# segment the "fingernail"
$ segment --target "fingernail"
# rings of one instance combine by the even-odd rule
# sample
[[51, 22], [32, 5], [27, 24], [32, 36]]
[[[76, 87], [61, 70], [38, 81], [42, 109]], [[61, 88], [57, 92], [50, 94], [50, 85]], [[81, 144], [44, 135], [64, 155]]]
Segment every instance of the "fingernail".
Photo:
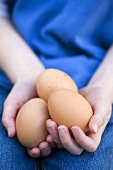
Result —
[[11, 128], [9, 126], [7, 132], [8, 130], [8, 137], [11, 137]]
[[96, 134], [98, 130], [98, 124], [95, 123], [93, 126], [93, 129]]
[[78, 130], [74, 127], [71, 128], [71, 129], [73, 133], [77, 134], [78, 132]]
[[48, 150], [48, 146], [45, 147], [41, 150], [46, 151]]
[[48, 128], [51, 132], [54, 131], [54, 126], [50, 125], [48, 125]]
[[65, 133], [65, 129], [60, 127], [58, 127], [58, 130], [60, 134], [64, 134]]

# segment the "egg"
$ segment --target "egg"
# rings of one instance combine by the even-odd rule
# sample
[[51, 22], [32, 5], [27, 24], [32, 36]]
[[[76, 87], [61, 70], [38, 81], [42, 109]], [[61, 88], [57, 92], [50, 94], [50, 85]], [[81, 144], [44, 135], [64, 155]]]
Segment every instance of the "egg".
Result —
[[46, 128], [46, 121], [49, 117], [48, 109], [47, 105], [45, 101], [39, 98], [34, 98], [25, 103], [19, 111], [16, 118], [16, 125], [17, 137], [20, 143], [24, 146], [28, 148], [32, 148], [38, 146], [41, 142], [45, 140], [48, 133], [47, 129]]
[[90, 105], [87, 100], [78, 93], [75, 93], [74, 91], [67, 89], [59, 89], [52, 91], [49, 96], [48, 101], [48, 107], [50, 115], [53, 121], [54, 121], [59, 125], [63, 125], [67, 126], [69, 130], [73, 126], [78, 126], [85, 132], [87, 132], [89, 128], [88, 129], [88, 125], [89, 121], [93, 114], [93, 111]]
[[36, 86], [37, 92], [39, 97], [46, 101], [48, 100], [48, 97], [51, 92], [52, 91], [60, 88], [64, 88], [72, 90], [76, 92], [78, 92], [77, 86], [76, 85], [70, 76], [65, 73], [65, 72], [55, 69], [50, 68], [52, 69], [47, 69], [42, 72], [39, 76], [37, 80]]

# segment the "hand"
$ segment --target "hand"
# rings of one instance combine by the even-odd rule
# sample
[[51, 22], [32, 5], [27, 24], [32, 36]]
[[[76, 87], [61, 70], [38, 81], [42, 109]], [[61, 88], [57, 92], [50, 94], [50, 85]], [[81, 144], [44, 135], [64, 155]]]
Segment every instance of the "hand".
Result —
[[[24, 78], [19, 80], [15, 83], [15, 84], [7, 98], [4, 103], [4, 107], [2, 119], [2, 122], [8, 133], [9, 138], [10, 137], [12, 137], [16, 134], [15, 123], [15, 118], [18, 111], [22, 106], [24, 103], [33, 98], [37, 96], [35, 88], [35, 81], [31, 78]], [[35, 157], [42, 156], [46, 156], [50, 154], [51, 152], [51, 147], [55, 147], [55, 144], [52, 139], [50, 135], [48, 135], [46, 139], [46, 141], [42, 142], [38, 147], [31, 149], [27, 149], [30, 156]]]
[[90, 133], [85, 134], [79, 127], [75, 126], [74, 125], [71, 129], [74, 137], [74, 140], [71, 136], [68, 130], [65, 126], [61, 125], [57, 127], [56, 123], [51, 120], [48, 120], [47, 123], [47, 127], [50, 134], [58, 146], [66, 148], [69, 152], [75, 155], [79, 155], [85, 150], [89, 152], [94, 152], [97, 148], [101, 140], [102, 135], [105, 128], [110, 118], [111, 114], [111, 107], [112, 105], [110, 100], [110, 96], [106, 88], [100, 87], [99, 87], [88, 86], [80, 90], [80, 94], [86, 98], [86, 99], [90, 104], [94, 112], [94, 114], [90, 120], [89, 125], [89, 127]]

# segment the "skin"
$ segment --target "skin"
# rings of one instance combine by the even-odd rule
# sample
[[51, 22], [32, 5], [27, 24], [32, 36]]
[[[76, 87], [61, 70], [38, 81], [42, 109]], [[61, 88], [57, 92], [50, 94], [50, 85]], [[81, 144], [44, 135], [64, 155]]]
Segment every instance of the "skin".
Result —
[[[12, 25], [10, 21], [8, 19], [4, 18], [0, 18], [0, 27], [5, 29], [0, 29], [0, 67], [8, 76], [14, 85], [4, 103], [4, 107], [3, 111], [2, 122], [8, 133], [8, 137], [12, 137], [16, 134], [15, 123], [15, 119], [19, 109], [21, 108], [24, 103], [31, 99], [35, 97], [38, 97], [36, 92], [36, 88], [35, 86], [38, 75], [42, 72], [45, 68], [35, 54], [26, 43], [20, 36]], [[44, 156], [48, 156], [51, 152], [51, 148], [55, 147], [56, 145], [51, 136], [49, 136], [51, 135], [47, 136], [46, 141], [42, 142], [38, 147], [30, 149], [28, 147], [27, 150], [28, 154], [33, 157]]]
[[[85, 134], [79, 127], [75, 126], [71, 128], [73, 134], [75, 139], [71, 137], [67, 128], [63, 125], [57, 126], [57, 124], [51, 120], [47, 120], [47, 127], [50, 134], [47, 136], [46, 141], [42, 142], [40, 145], [35, 148], [29, 149], [28, 147], [27, 150], [28, 154], [33, 157], [46, 156], [51, 153], [51, 149], [56, 146], [60, 148], [65, 148], [74, 155], [79, 155], [85, 150], [89, 152], [94, 152], [97, 148], [101, 140], [102, 135], [105, 128], [110, 118], [111, 114], [111, 106], [113, 102], [113, 86], [112, 88], [113, 82], [113, 75], [112, 77], [113, 69], [112, 65], [113, 61], [113, 47], [112, 45], [106, 54], [104, 59], [92, 78], [86, 87], [80, 90], [80, 94], [84, 96], [89, 102], [93, 109], [94, 113], [89, 123], [90, 134]], [[12, 137], [16, 134], [15, 123], [15, 118], [18, 111], [25, 102], [32, 98], [37, 96], [35, 86], [36, 80], [39, 74], [45, 69], [43, 65], [37, 57], [26, 43], [20, 36], [13, 26], [12, 26], [10, 21], [4, 18], [0, 18], [0, 28], [5, 28], [0, 30], [0, 67], [8, 76], [11, 80], [14, 85], [4, 103], [4, 107], [2, 119], [2, 122], [8, 133], [8, 137]]]
[[63, 125], [57, 126], [56, 123], [51, 120], [47, 120], [47, 127], [50, 134], [58, 146], [66, 148], [68, 151], [74, 155], [79, 155], [85, 150], [89, 152], [94, 152], [98, 147], [101, 140], [102, 135], [109, 120], [111, 116], [112, 107], [113, 99], [113, 78], [112, 73], [113, 69], [112, 65], [113, 61], [113, 45], [112, 45], [106, 54], [106, 55], [100, 66], [97, 70], [88, 84], [85, 88], [81, 89], [79, 93], [87, 99], [91, 106], [93, 110], [94, 114], [90, 120], [89, 123], [89, 127], [90, 133], [86, 134], [78, 127], [74, 126], [71, 128], [73, 135], [75, 139], [73, 139], [69, 133], [68, 129], [64, 126]]
[[[63, 147], [67, 149], [68, 151], [74, 155], [78, 155], [80, 154], [85, 150], [89, 152], [94, 152], [97, 148], [101, 140], [102, 134], [108, 122], [111, 115], [111, 102], [105, 88], [98, 87], [92, 88], [94, 87], [86, 87], [79, 92], [88, 100], [94, 111], [94, 114], [91, 119], [89, 123], [89, 125], [90, 133], [86, 135], [79, 127], [75, 126], [74, 125], [71, 129], [75, 139], [73, 139], [69, 133], [68, 129], [65, 126], [61, 125], [57, 127], [57, 126], [52, 120], [48, 120], [47, 123], [48, 130], [51, 135], [56, 143], [62, 147]], [[76, 139], [76, 143], [75, 141]], [[61, 145], [62, 142], [62, 146]]]

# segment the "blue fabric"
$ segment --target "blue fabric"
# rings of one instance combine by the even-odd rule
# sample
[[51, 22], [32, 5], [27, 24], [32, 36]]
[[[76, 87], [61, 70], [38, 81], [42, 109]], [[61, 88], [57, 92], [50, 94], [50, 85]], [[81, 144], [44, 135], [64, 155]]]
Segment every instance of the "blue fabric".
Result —
[[9, 4], [11, 15], [12, 20], [17, 29], [31, 47], [47, 68], [53, 67], [64, 71], [72, 77], [76, 83], [79, 89], [86, 85], [103, 58], [107, 50], [113, 41], [113, 0], [97, 0], [99, 1], [91, 0], [81, 0], [83, 1], [75, 0], [33, 0], [25, 1], [19, 0], [7, 0], [8, 5]]
[[26, 152], [26, 149], [19, 144], [16, 137], [12, 138], [8, 138], [7, 133], [1, 122], [1, 119], [3, 107], [3, 103], [8, 94], [8, 90], [4, 89], [5, 88], [0, 87], [0, 170], [93, 170], [113, 170], [113, 114], [105, 130], [100, 144], [97, 150], [93, 153], [89, 153], [85, 151], [80, 155], [78, 156], [74, 156], [65, 150], [63, 149], [53, 149], [51, 155], [47, 157], [43, 158], [41, 157], [37, 159], [34, 159], [28, 156]]
[[[113, 0], [97, 0], [99, 1], [91, 0], [81, 0], [83, 1], [75, 0], [29, 0], [30, 1], [24, 0], [6, 0], [9, 6], [9, 10], [11, 14], [11, 18], [16, 28], [33, 50], [44, 64], [46, 68], [51, 68], [49, 67], [57, 68], [69, 74], [73, 78], [77, 85], [79, 89], [85, 86], [88, 82], [95, 71], [103, 59], [106, 52], [110, 46], [113, 40]], [[101, 143], [98, 148], [96, 152], [92, 153], [88, 153], [84, 151], [80, 156], [74, 156], [69, 153], [65, 150], [54, 149], [52, 153], [49, 157], [37, 159], [37, 161], [27, 156], [25, 149], [18, 143], [16, 138], [11, 139], [7, 138], [7, 134], [5, 130], [0, 121], [0, 129], [3, 131], [0, 134], [0, 170], [33, 170], [38, 169], [39, 161], [43, 170], [93, 170], [91, 169], [100, 170], [113, 170], [113, 114], [109, 123], [103, 135]], [[4, 74], [3, 72], [0, 72], [0, 116], [1, 116], [3, 107], [3, 103], [12, 86], [11, 82], [9, 80]]]

